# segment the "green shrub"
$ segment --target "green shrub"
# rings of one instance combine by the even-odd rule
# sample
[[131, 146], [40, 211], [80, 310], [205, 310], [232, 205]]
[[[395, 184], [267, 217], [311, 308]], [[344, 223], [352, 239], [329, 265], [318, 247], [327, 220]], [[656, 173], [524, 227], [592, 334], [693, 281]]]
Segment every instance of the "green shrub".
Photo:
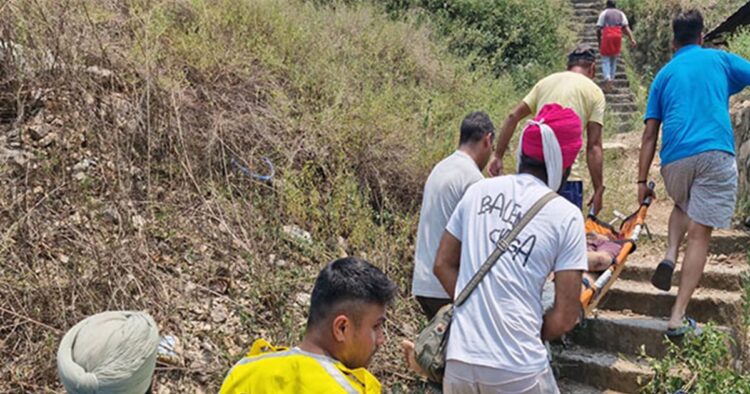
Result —
[[497, 76], [510, 73], [519, 87], [523, 89], [527, 88], [551, 70], [558, 70], [564, 66], [564, 55], [573, 43], [573, 34], [568, 23], [572, 14], [567, 2], [559, 0], [547, 1], [539, 0], [460, 0], [447, 2], [442, 0], [386, 0], [380, 2], [391, 15], [426, 13], [446, 39], [452, 52], [463, 58], [469, 59], [475, 69], [488, 68]]
[[746, 28], [742, 28], [728, 39], [728, 50], [745, 58], [750, 60], [750, 29]]
[[730, 349], [731, 340], [730, 336], [709, 322], [704, 328], [703, 332], [700, 336], [686, 335], [679, 346], [668, 341], [668, 354], [661, 359], [645, 357], [654, 372], [654, 378], [641, 388], [643, 393], [661, 393], [670, 394], [681, 389], [685, 390], [692, 394], [737, 393], [750, 393], [750, 375], [744, 374], [736, 369]]

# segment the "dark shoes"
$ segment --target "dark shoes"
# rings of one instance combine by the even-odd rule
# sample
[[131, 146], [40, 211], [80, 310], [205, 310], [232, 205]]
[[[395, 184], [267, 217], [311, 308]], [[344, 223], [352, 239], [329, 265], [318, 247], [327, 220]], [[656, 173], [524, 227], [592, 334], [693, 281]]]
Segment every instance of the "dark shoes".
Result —
[[671, 287], [672, 277], [674, 271], [675, 263], [669, 260], [664, 260], [659, 263], [651, 279], [651, 283], [657, 288], [664, 291], [669, 291]]

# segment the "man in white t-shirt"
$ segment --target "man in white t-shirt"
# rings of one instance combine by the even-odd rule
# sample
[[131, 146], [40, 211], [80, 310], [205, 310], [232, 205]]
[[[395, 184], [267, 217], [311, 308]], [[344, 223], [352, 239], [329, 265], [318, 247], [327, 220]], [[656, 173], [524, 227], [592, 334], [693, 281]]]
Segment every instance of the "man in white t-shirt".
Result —
[[434, 167], [425, 184], [417, 234], [412, 291], [428, 319], [432, 318], [442, 306], [450, 302], [449, 297], [433, 273], [435, 255], [446, 224], [456, 205], [468, 187], [484, 178], [481, 171], [486, 165], [492, 152], [494, 133], [495, 129], [488, 115], [483, 112], [474, 112], [465, 117], [461, 123], [459, 145], [457, 150]]
[[[456, 308], [449, 335], [443, 387], [445, 393], [559, 393], [548, 359], [548, 353], [542, 341], [557, 338], [574, 327], [579, 316], [581, 306], [579, 301], [582, 272], [587, 269], [586, 246], [583, 218], [578, 208], [564, 198], [558, 197], [549, 202], [522, 231], [462, 305]], [[476, 183], [468, 189], [449, 220], [437, 253], [434, 272], [450, 296], [455, 297], [466, 285], [495, 248], [495, 244], [511, 230], [534, 203], [547, 193], [561, 188], [582, 145], [580, 120], [572, 110], [555, 104], [547, 104], [521, 135], [518, 174], [485, 179]], [[551, 272], [555, 273], [555, 300], [553, 308], [543, 315], [541, 296], [543, 285]]]

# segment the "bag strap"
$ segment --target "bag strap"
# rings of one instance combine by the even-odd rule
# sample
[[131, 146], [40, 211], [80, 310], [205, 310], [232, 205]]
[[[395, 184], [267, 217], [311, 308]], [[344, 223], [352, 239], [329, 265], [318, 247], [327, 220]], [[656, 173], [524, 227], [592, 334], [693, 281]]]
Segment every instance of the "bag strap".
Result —
[[454, 303], [455, 306], [459, 306], [464, 303], [473, 290], [477, 287], [480, 282], [491, 269], [503, 253], [509, 248], [510, 244], [518, 235], [523, 229], [547, 203], [559, 195], [554, 192], [549, 192], [536, 202], [520, 220], [518, 224], [503, 238], [498, 241], [495, 249], [465, 287], [459, 294]]

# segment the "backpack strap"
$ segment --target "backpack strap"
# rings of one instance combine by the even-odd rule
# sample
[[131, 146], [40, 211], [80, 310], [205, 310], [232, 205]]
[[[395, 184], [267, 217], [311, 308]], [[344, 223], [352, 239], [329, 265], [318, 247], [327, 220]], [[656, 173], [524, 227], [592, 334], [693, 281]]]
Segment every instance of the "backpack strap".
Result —
[[499, 258], [509, 247], [513, 241], [523, 229], [537, 214], [547, 203], [559, 195], [554, 192], [549, 192], [535, 203], [520, 220], [518, 224], [503, 238], [498, 241], [494, 250], [469, 282], [459, 294], [454, 303], [455, 307], [462, 305], [484, 277], [491, 269], [495, 264]]

